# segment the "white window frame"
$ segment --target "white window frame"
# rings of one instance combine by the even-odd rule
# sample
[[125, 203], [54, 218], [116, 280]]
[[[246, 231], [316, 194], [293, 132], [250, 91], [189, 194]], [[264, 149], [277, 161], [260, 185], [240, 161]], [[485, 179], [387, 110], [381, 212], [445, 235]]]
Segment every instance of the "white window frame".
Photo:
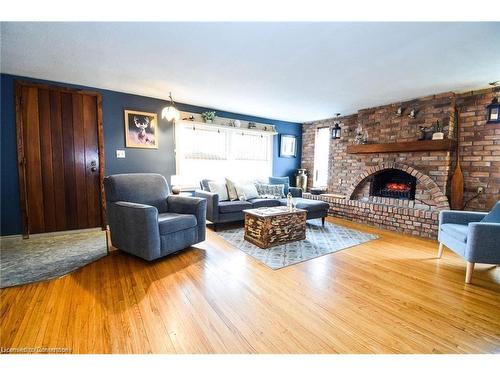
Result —
[[[185, 128], [205, 129], [206, 130], [224, 132], [226, 133], [226, 144], [225, 146], [226, 160], [220, 160], [221, 163], [220, 176], [215, 176], [208, 175], [204, 176], [198, 176], [199, 179], [206, 178], [211, 178], [222, 179], [223, 177], [234, 178], [239, 181], [246, 180], [250, 180], [261, 177], [262, 178], [272, 175], [273, 166], [274, 144], [274, 139], [275, 133], [250, 129], [231, 128], [227, 126], [211, 124], [207, 124], [193, 121], [177, 121], [175, 125], [175, 148], [176, 174], [181, 176], [183, 180], [181, 186], [182, 190], [191, 190], [199, 188], [199, 181], [194, 181], [184, 177], [189, 175], [185, 170], [184, 150], [182, 149], [184, 132]], [[244, 171], [244, 166], [239, 175], [232, 175], [230, 172], [224, 171], [224, 166], [240, 162], [243, 166], [245, 160], [237, 160], [231, 144], [233, 134], [259, 135], [263, 137], [267, 137], [267, 141], [266, 166], [260, 175], [256, 176], [247, 175], [243, 177]]]

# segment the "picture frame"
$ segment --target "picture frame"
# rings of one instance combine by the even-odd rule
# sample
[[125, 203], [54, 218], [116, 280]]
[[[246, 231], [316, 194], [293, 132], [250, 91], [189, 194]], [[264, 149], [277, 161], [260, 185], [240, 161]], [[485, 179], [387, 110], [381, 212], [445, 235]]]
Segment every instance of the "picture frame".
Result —
[[285, 158], [295, 158], [297, 154], [297, 144], [296, 139], [298, 138], [294, 135], [286, 134], [280, 134], [280, 139], [279, 156]]
[[140, 111], [136, 110], [126, 109], [124, 111], [125, 141], [125, 146], [128, 148], [158, 149], [158, 126], [157, 113]]

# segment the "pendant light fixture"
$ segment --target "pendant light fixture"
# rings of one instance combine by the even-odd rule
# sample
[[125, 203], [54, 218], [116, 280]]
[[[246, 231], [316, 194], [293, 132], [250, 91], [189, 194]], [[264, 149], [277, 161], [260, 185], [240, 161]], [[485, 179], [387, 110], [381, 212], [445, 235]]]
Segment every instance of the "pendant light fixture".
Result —
[[174, 121], [179, 120], [180, 116], [180, 114], [176, 107], [172, 97], [171, 92], [169, 94], [170, 102], [169, 106], [165, 107], [162, 111], [162, 118], [168, 121]]

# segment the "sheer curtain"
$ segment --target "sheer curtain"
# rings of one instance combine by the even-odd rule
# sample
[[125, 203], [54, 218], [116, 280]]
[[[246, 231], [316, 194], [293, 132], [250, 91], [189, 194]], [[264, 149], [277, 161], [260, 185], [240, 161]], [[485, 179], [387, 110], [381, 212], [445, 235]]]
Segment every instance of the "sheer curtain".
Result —
[[180, 122], [176, 127], [176, 146], [177, 174], [182, 177], [182, 188], [198, 188], [200, 179], [207, 178], [222, 180], [227, 177], [239, 180], [249, 180], [259, 178], [267, 178], [272, 172], [272, 134], [257, 134], [234, 128], [223, 128], [212, 125], [204, 125], [187, 122]]

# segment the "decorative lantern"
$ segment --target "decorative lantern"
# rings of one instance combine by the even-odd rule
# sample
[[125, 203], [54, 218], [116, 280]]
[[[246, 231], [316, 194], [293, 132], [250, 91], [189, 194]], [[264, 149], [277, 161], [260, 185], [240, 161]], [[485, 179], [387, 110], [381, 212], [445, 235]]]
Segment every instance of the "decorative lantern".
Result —
[[332, 129], [332, 139], [340, 139], [341, 137], [341, 124], [339, 119], [340, 113], [338, 113], [336, 114], [337, 118], [334, 123], [334, 125]]
[[486, 107], [487, 109], [487, 124], [499, 124], [500, 122], [500, 103], [498, 103], [498, 98], [495, 97], [492, 101], [491, 104]]

